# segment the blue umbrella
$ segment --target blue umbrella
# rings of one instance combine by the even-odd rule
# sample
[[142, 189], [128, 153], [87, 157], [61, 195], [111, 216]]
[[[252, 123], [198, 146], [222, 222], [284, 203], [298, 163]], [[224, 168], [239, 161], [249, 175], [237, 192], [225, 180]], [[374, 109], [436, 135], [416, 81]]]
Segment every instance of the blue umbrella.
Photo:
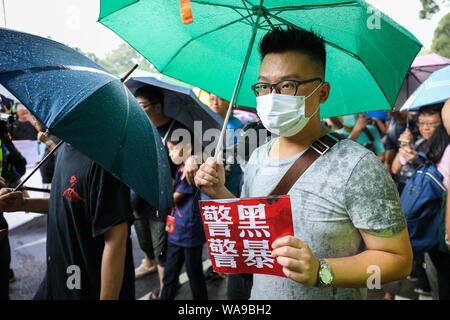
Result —
[[421, 107], [444, 102], [450, 98], [450, 66], [446, 67], [432, 73], [414, 92], [408, 99], [405, 103], [400, 110], [402, 111], [409, 110], [413, 110], [417, 109]]
[[[212, 129], [218, 130], [218, 136], [223, 125], [223, 119], [200, 101], [193, 91], [193, 86], [162, 74], [137, 70], [130, 79], [125, 82], [126, 86], [134, 93], [140, 87], [147, 85], [155, 86], [161, 88], [164, 95], [164, 111], [165, 115], [178, 121], [187, 127], [192, 133], [204, 135], [207, 130]], [[194, 122], [198, 120], [201, 125], [201, 132], [195, 128]], [[205, 148], [209, 143], [208, 139], [201, 139]]]
[[107, 170], [155, 207], [160, 209], [172, 207], [173, 201], [169, 165], [167, 155], [158, 132], [131, 93], [119, 79], [75, 50], [54, 41], [36, 36], [7, 29], [0, 28], [0, 83], [24, 104], [30, 111], [51, 133], [70, 144]]

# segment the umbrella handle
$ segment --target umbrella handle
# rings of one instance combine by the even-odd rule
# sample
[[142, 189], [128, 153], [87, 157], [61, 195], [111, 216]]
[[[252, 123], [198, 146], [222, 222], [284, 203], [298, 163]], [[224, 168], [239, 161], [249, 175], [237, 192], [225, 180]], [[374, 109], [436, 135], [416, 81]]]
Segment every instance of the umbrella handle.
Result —
[[240, 71], [236, 85], [227, 112], [223, 125], [215, 152], [214, 157], [215, 162], [217, 162], [218, 155], [223, 149], [223, 141], [228, 121], [231, 115], [235, 100], [240, 90], [242, 84], [243, 76], [246, 70], [248, 64], [255, 40], [257, 29], [258, 24], [260, 18], [263, 14], [262, 10], [263, 0], [261, 1], [259, 8], [256, 22], [252, 25], [252, 33], [251, 38], [249, 43], [244, 61]]
[[49, 158], [64, 142], [65, 141], [61, 140], [52, 151], [49, 152], [39, 164], [37, 167], [35, 167], [33, 171], [16, 187], [15, 186], [14, 192], [17, 191], [22, 188], [26, 181], [28, 181], [31, 176], [42, 166], [42, 164], [46, 162]]

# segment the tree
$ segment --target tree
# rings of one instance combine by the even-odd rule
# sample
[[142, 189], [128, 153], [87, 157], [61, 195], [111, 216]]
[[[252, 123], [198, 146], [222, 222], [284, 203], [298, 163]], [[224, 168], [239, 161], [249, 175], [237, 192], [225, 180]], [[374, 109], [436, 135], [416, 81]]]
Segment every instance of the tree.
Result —
[[436, 13], [440, 11], [442, 5], [443, 6], [447, 6], [450, 4], [450, 0], [420, 0], [422, 4], [423, 8], [419, 13], [419, 17], [422, 19], [431, 19], [432, 16]]
[[130, 70], [135, 64], [139, 64], [139, 69], [147, 71], [156, 71], [153, 65], [149, 63], [146, 59], [126, 43], [122, 43], [119, 47], [113, 50], [107, 54], [105, 58], [98, 63], [115, 75], [119, 75]]
[[432, 43], [432, 51], [440, 55], [445, 57], [450, 58], [450, 13], [446, 14], [440, 21], [434, 33], [434, 37]]
[[108, 53], [104, 59], [98, 58], [95, 54], [90, 52], [86, 53], [79, 48], [75, 46], [74, 50], [84, 55], [107, 70], [114, 75], [118, 76], [130, 70], [134, 65], [138, 64], [140, 70], [149, 71], [157, 71], [154, 66], [150, 63], [141, 55], [127, 44], [123, 42], [119, 47], [115, 49]]

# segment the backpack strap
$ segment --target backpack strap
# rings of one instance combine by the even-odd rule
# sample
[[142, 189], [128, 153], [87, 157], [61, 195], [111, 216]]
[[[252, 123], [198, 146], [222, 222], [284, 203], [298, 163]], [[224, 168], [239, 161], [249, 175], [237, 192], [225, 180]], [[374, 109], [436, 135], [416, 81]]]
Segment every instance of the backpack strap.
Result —
[[372, 143], [374, 142], [374, 138], [373, 136], [367, 127], [363, 127], [365, 128], [362, 130], [364, 133], [369, 139]]
[[324, 154], [336, 144], [340, 140], [344, 139], [344, 137], [334, 132], [332, 132], [324, 136], [313, 142], [311, 146], [300, 156], [288, 170], [271, 193], [268, 195], [286, 195], [290, 190], [295, 183], [300, 177], [310, 166], [315, 160]]

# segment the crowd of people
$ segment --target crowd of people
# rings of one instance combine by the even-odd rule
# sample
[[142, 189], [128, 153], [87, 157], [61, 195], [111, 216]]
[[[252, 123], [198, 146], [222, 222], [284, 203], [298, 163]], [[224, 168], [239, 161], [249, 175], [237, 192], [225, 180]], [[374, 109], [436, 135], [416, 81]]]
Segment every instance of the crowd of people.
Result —
[[[365, 299], [367, 295], [368, 266], [379, 266], [386, 299], [393, 299], [399, 292], [399, 281], [407, 277], [416, 283], [417, 292], [441, 299], [450, 299], [450, 253], [435, 243], [433, 247], [419, 250], [412, 241], [401, 195], [421, 165], [435, 166], [441, 175], [439, 179], [448, 191], [450, 176], [450, 102], [424, 107], [415, 112], [386, 111], [364, 113], [320, 120], [320, 105], [326, 102], [333, 84], [325, 81], [326, 54], [324, 40], [311, 32], [276, 28], [264, 36], [259, 48], [262, 59], [258, 81], [252, 88], [256, 97], [259, 122], [244, 124], [234, 117], [229, 118], [227, 129], [231, 132], [221, 161], [217, 162], [208, 154], [194, 151], [195, 135], [188, 140], [172, 134], [178, 129], [189, 130], [180, 122], [165, 115], [164, 92], [156, 86], [143, 85], [134, 92], [134, 96], [157, 130], [167, 150], [172, 176], [174, 208], [162, 210], [153, 207], [103, 168], [68, 144], [64, 144], [43, 169], [43, 183], [52, 185], [50, 198], [30, 198], [24, 193], [5, 188], [0, 191], [0, 211], [27, 211], [47, 214], [47, 273], [36, 294], [35, 299], [135, 299], [134, 280], [151, 273], [158, 273], [159, 288], [150, 294], [151, 300], [174, 300], [179, 286], [178, 279], [184, 264], [194, 300], [208, 300], [207, 281], [214, 278], [227, 279], [227, 299]], [[206, 240], [198, 200], [268, 196], [295, 163], [303, 161], [303, 156], [312, 144], [323, 136], [336, 140], [293, 183], [288, 193], [291, 198], [294, 235], [280, 238], [272, 244], [272, 254], [283, 268], [286, 278], [259, 274], [218, 274], [211, 268], [203, 272], [202, 255]], [[47, 146], [46, 154], [53, 150], [59, 139], [44, 132], [43, 128], [21, 105], [17, 110], [18, 119], [10, 135], [12, 139], [37, 139]], [[246, 133], [254, 129], [266, 131], [265, 139], [260, 138], [241, 156], [232, 148], [245, 140]], [[131, 228], [133, 224], [144, 256], [141, 264], [134, 268], [131, 246]], [[230, 102], [210, 93], [210, 108], [224, 119]], [[2, 299], [8, 299], [9, 259], [2, 259], [0, 271]], [[79, 268], [81, 279], [69, 285], [67, 269], [74, 266]], [[2, 257], [10, 252], [5, 231], [0, 239]], [[11, 186], [10, 180], [20, 180], [20, 174], [8, 179], [3, 169], [0, 184]], [[439, 206], [448, 217], [449, 206], [443, 196]], [[0, 231], [8, 229], [0, 214]], [[447, 218], [445, 230], [448, 235], [450, 222]]]
[[[446, 106], [442, 103], [423, 107], [415, 112], [407, 112], [389, 111], [385, 114], [378, 112], [372, 117], [368, 114], [345, 116], [343, 120], [335, 119], [326, 119], [327, 124], [332, 128], [343, 134], [374, 152], [383, 163], [395, 182], [399, 195], [403, 192], [405, 187], [420, 166], [427, 162], [435, 166], [443, 177], [438, 177], [444, 187], [448, 189], [450, 174], [450, 148], [449, 127], [450, 123], [446, 124], [450, 115], [450, 102], [447, 102]], [[449, 299], [450, 282], [449, 284], [450, 262], [448, 254], [444, 253], [436, 247], [425, 250], [413, 246], [414, 256], [414, 263], [412, 271], [408, 278], [414, 282], [414, 291], [420, 294], [429, 296], [433, 293], [434, 298]], [[389, 300], [395, 299], [395, 295], [400, 293], [400, 283], [396, 282], [385, 286], [386, 293], [384, 299]], [[404, 207], [410, 206], [411, 198], [404, 197], [401, 202]], [[440, 206], [445, 206], [445, 197], [443, 200]], [[429, 270], [438, 270], [438, 273], [434, 273]], [[427, 255], [428, 263], [424, 263]], [[427, 194], [422, 197], [426, 199]]]

